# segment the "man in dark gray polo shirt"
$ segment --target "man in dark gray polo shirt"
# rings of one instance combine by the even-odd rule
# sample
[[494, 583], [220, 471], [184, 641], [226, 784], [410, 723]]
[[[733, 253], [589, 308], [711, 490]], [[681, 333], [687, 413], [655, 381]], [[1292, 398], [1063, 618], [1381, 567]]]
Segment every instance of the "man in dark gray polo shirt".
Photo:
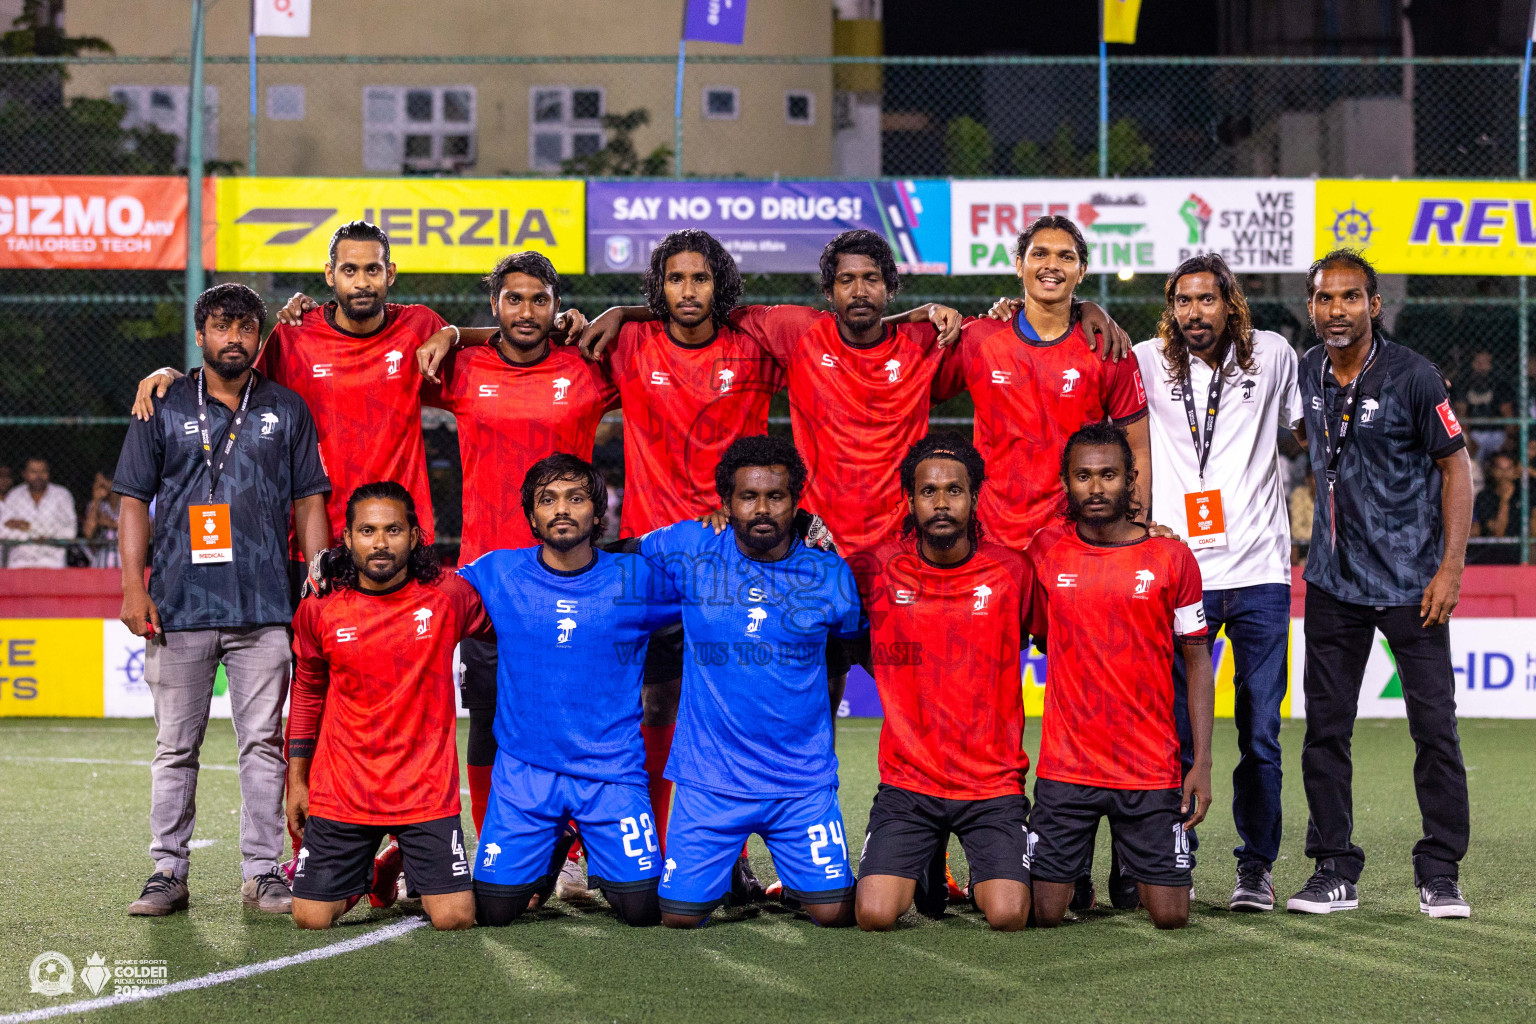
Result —
[[1448, 622], [1458, 599], [1472, 508], [1469, 457], [1440, 372], [1424, 358], [1382, 336], [1376, 273], [1358, 253], [1340, 249], [1314, 262], [1307, 281], [1313, 327], [1324, 342], [1302, 356], [1298, 372], [1309, 453], [1317, 491], [1313, 533], [1306, 571], [1303, 778], [1310, 810], [1305, 852], [1316, 861], [1316, 872], [1286, 907], [1294, 912], [1323, 913], [1356, 907], [1365, 852], [1353, 842], [1351, 738], [1364, 671], [1377, 628], [1386, 636], [1402, 686], [1410, 731], [1415, 743], [1414, 781], [1425, 834], [1412, 851], [1421, 911], [1433, 917], [1468, 917], [1471, 911], [1457, 884], [1458, 866], [1468, 847], [1469, 813], [1466, 776], [1459, 746]]
[[[122, 497], [118, 536], [124, 586], [123, 622], [137, 635], [148, 637], [145, 673], [154, 701], [158, 744], [151, 771], [151, 854], [156, 868], [128, 913], [159, 917], [188, 907], [189, 842], [194, 831], [198, 760], [219, 663], [227, 672], [242, 798], [241, 841], [244, 904], [274, 913], [291, 911], [291, 892], [278, 864], [284, 840], [282, 712], [289, 676], [289, 626], [293, 613], [286, 567], [290, 514], [303, 551], [311, 558], [329, 542], [325, 497], [330, 490], [310, 412], [298, 396], [252, 370], [267, 312], [259, 296], [244, 285], [222, 284], [203, 293], [195, 304], [195, 321], [204, 369], [174, 382], [148, 421], [131, 420], [112, 486]], [[153, 559], [147, 588], [143, 579], [153, 531]], [[152, 499], [157, 506], [153, 524], [147, 510]]]

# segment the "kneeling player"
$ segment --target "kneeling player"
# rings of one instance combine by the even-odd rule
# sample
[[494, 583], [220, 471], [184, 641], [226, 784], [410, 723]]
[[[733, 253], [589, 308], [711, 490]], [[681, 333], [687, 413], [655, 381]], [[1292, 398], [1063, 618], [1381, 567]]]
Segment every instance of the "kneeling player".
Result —
[[881, 783], [871, 810], [857, 888], [856, 919], [863, 930], [889, 930], [912, 903], [921, 879], [940, 888], [924, 901], [943, 903], [943, 873], [929, 870], [953, 833], [959, 837], [971, 869], [970, 896], [994, 930], [1024, 929], [1030, 910], [1030, 863], [1024, 778], [1030, 761], [1022, 746], [1024, 716], [1019, 672], [1021, 638], [1031, 604], [1033, 576], [1023, 555], [981, 540], [974, 512], [984, 476], [982, 458], [971, 444], [958, 436], [938, 434], [917, 441], [900, 464], [900, 478], [910, 511], [903, 536], [876, 549], [877, 570], [870, 587], [872, 669], [885, 713], [879, 752]]
[[743, 842], [754, 832], [765, 838], [786, 895], [821, 926], [853, 924], [853, 883], [837, 790], [837, 762], [824, 656], [829, 636], [853, 637], [862, 631], [861, 607], [852, 572], [837, 554], [805, 545], [793, 528], [808, 470], [788, 438], [758, 435], [737, 439], [726, 449], [716, 471], [716, 488], [732, 529], [720, 534], [690, 519], [646, 535], [640, 552], [663, 567], [682, 598], [685, 651], [678, 721], [665, 776], [676, 785], [659, 900], [665, 925], [691, 928], [702, 924], [729, 893]]
[[431, 548], [423, 545], [413, 498], [401, 484], [383, 481], [356, 488], [347, 502], [343, 547], [330, 550], [323, 559], [333, 590], [323, 598], [304, 598], [294, 620], [296, 667], [288, 726], [289, 762], [287, 812], [290, 829], [302, 840], [293, 881], [293, 917], [298, 928], [327, 929], [369, 888], [377, 846], [387, 833], [397, 837], [406, 877], [436, 929], [463, 929], [473, 925], [475, 906], [461, 823], [452, 659], [454, 647], [462, 638], [490, 628], [476, 591], [458, 577], [442, 574]]
[[[1134, 518], [1135, 461], [1123, 430], [1099, 423], [1080, 429], [1068, 441], [1061, 460], [1069, 522], [1043, 530], [1027, 548], [1037, 580], [1032, 631], [1042, 652], [1049, 641], [1050, 674], [1046, 694], [1032, 824], [1035, 921], [1046, 928], [1060, 924], [1072, 898], [1075, 880], [1087, 873], [1100, 817], [1107, 817], [1123, 875], [1137, 883], [1141, 901], [1158, 929], [1185, 927], [1194, 859], [1187, 831], [1203, 820], [1211, 800], [1211, 740], [1214, 687], [1198, 564], [1188, 547], [1178, 540], [1151, 536]], [[1194, 766], [1181, 783], [1180, 747], [1173, 714], [1172, 663], [1175, 642], [1182, 646], [1193, 731]]]
[[679, 603], [666, 576], [638, 554], [609, 554], [592, 546], [603, 528], [608, 499], [604, 479], [589, 463], [571, 454], [554, 454], [532, 465], [522, 482], [522, 505], [538, 547], [488, 552], [459, 572], [479, 592], [495, 628], [498, 652], [495, 733], [498, 748], [474, 870], [478, 921], [503, 926], [522, 914], [536, 892], [549, 890], [555, 880], [550, 857], [569, 819], [577, 821], [588, 860], [588, 878], [627, 924], [652, 926], [661, 920], [656, 896], [662, 861], [648, 794], [640, 729], [642, 675], [650, 633], [680, 621]]

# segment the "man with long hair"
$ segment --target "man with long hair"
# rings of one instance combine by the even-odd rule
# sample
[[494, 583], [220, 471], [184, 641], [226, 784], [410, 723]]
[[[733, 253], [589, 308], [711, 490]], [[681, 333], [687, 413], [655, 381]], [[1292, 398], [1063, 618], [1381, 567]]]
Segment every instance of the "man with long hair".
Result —
[[[1030, 632], [1050, 659], [1031, 829], [1035, 837], [1032, 866], [1035, 924], [1048, 928], [1060, 924], [1089, 865], [1100, 817], [1108, 817], [1123, 876], [1137, 885], [1139, 899], [1157, 928], [1182, 928], [1187, 924], [1194, 856], [1186, 835], [1205, 817], [1210, 801], [1214, 681], [1201, 598], [1200, 569], [1188, 547], [1176, 539], [1151, 536], [1135, 500], [1136, 464], [1124, 430], [1109, 424], [1090, 424], [1073, 433], [1063, 450], [1060, 470], [1066, 495], [1066, 522], [1040, 531], [1027, 551], [1036, 583]], [[1179, 645], [1188, 675], [1195, 765], [1184, 773], [1173, 712], [1172, 662]]]
[[343, 544], [326, 552], [321, 567], [332, 588], [326, 596], [305, 598], [294, 621], [296, 665], [288, 727], [288, 823], [300, 843], [294, 878], [293, 916], [298, 928], [327, 929], [371, 886], [374, 854], [385, 835], [396, 837], [407, 881], [436, 929], [467, 929], [475, 922], [472, 882], [461, 823], [453, 670], [454, 648], [462, 639], [487, 632], [490, 624], [475, 589], [455, 575], [443, 574], [431, 547], [424, 544], [413, 497], [403, 485], [386, 480], [357, 488], [346, 501]]
[[1022, 930], [1030, 915], [1030, 863], [1024, 778], [1030, 762], [1022, 746], [1024, 714], [1019, 677], [1020, 651], [1030, 614], [1034, 576], [1022, 555], [982, 538], [975, 513], [986, 473], [977, 448], [955, 434], [929, 434], [911, 446], [897, 469], [907, 508], [904, 531], [875, 551], [876, 574], [869, 586], [870, 662], [885, 713], [880, 742], [880, 787], [872, 807], [860, 865], [855, 906], [858, 924], [865, 930], [889, 930], [915, 900], [928, 915], [941, 915], [947, 899], [943, 858], [950, 833], [958, 835], [970, 866], [969, 896], [995, 930]]
[[[1133, 349], [1149, 393], [1152, 479], [1152, 518], [1188, 539], [1201, 569], [1205, 618], [1212, 634], [1224, 627], [1235, 664], [1235, 712], [1240, 759], [1233, 773], [1233, 817], [1242, 843], [1236, 850], [1236, 883], [1228, 906], [1235, 911], [1264, 912], [1275, 907], [1271, 871], [1281, 843], [1281, 704], [1287, 691], [1290, 612], [1290, 537], [1284, 481], [1276, 439], [1277, 429], [1295, 428], [1302, 418], [1295, 352], [1280, 334], [1255, 330], [1238, 280], [1221, 256], [1210, 252], [1187, 258], [1165, 281], [1165, 305], [1156, 336]], [[1175, 658], [1175, 708], [1186, 772], [1193, 758], [1183, 661]]]

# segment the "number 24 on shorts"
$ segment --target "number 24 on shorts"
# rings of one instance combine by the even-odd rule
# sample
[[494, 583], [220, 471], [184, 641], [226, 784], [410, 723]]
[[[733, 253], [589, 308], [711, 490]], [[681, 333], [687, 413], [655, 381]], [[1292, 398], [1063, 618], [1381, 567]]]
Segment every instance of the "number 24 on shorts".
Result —
[[[810, 854], [813, 864], [824, 866], [825, 875], [831, 880], [843, 877], [842, 864], [847, 862], [848, 855], [842, 823], [835, 819], [825, 825], [817, 824], [808, 827], [807, 832], [810, 842]], [[834, 844], [843, 849], [843, 856], [841, 861], [821, 852], [830, 844]]]

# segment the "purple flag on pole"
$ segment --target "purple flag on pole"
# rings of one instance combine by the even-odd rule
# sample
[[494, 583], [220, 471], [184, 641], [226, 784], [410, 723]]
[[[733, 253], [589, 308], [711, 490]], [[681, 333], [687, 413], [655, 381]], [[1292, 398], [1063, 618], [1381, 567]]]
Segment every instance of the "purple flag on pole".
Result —
[[743, 44], [746, 16], [747, 0], [688, 0], [684, 28], [684, 39], [738, 45]]

